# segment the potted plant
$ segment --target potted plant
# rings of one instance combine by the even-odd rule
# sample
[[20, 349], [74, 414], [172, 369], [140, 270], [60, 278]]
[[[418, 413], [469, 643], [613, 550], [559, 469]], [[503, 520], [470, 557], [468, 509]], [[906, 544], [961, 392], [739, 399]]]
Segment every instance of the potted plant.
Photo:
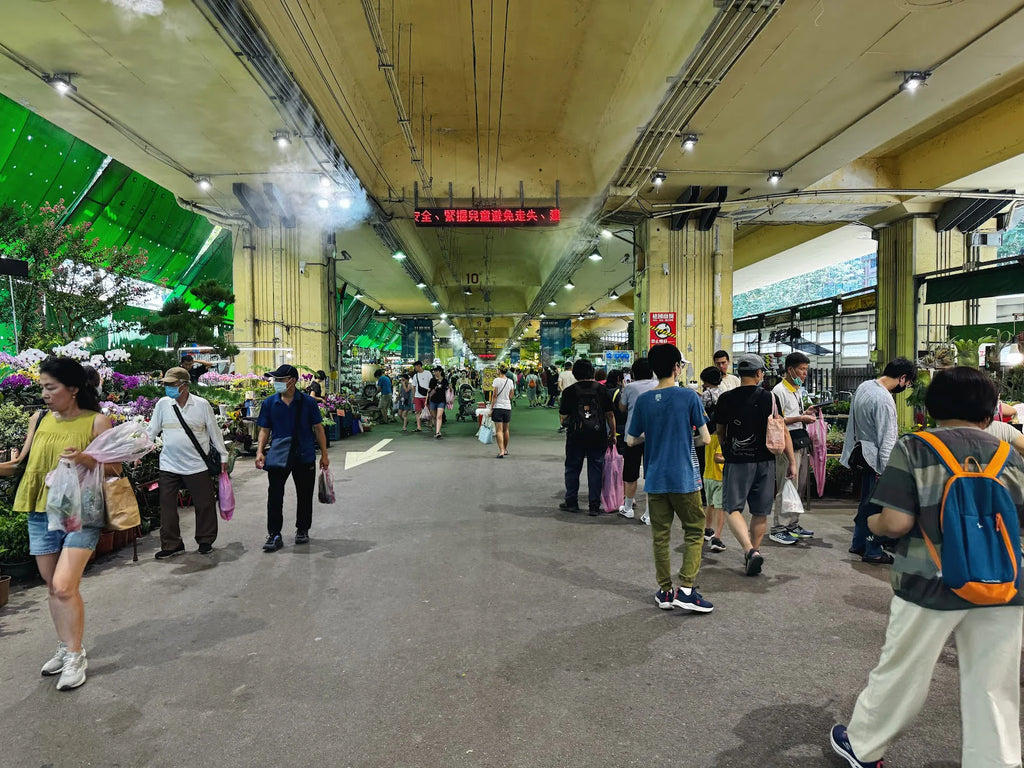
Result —
[[0, 514], [0, 567], [6, 574], [19, 579], [29, 578], [35, 575], [37, 571], [35, 561], [29, 554], [28, 519], [27, 513], [4, 512]]

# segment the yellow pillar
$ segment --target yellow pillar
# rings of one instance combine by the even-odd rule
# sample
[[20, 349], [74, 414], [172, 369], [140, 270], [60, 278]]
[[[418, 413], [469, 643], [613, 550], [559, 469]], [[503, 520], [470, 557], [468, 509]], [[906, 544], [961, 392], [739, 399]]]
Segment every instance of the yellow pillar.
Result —
[[286, 229], [278, 222], [266, 228], [248, 227], [235, 232], [233, 254], [233, 271], [235, 302], [234, 343], [243, 350], [236, 360], [236, 371], [241, 372], [270, 370], [283, 363], [328, 371], [335, 367], [337, 334], [335, 269], [327, 232], [317, 223], [300, 220], [296, 228]]
[[686, 372], [686, 380], [695, 380], [702, 369], [712, 364], [712, 355], [716, 349], [731, 347], [732, 319], [733, 226], [728, 222], [721, 221], [705, 232], [697, 231], [696, 222], [689, 222], [683, 230], [671, 231], [667, 218], [649, 221], [637, 244], [642, 246], [642, 256], [638, 258], [635, 309], [635, 352], [645, 355], [650, 345], [650, 313], [676, 312], [676, 344], [691, 365]]

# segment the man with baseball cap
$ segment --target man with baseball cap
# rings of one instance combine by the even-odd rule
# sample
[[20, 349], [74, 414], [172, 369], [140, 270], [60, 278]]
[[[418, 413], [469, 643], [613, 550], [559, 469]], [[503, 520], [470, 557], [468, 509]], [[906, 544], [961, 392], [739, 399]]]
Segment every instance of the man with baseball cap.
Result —
[[178, 497], [180, 488], [186, 488], [192, 497], [196, 516], [195, 537], [200, 555], [212, 552], [218, 529], [214, 484], [206, 458], [212, 444], [219, 455], [221, 471], [226, 471], [228, 455], [221, 429], [217, 423], [212, 407], [208, 401], [190, 393], [191, 377], [186, 369], [174, 366], [160, 378], [166, 393], [156, 404], [147, 430], [151, 440], [163, 434], [163, 445], [159, 460], [160, 516], [160, 549], [154, 557], [163, 560], [182, 553], [186, 550], [180, 531]]
[[326, 437], [319, 409], [315, 399], [296, 389], [299, 371], [292, 365], [282, 365], [277, 369], [265, 375], [273, 380], [275, 394], [265, 399], [261, 407], [258, 419], [259, 433], [255, 466], [268, 472], [269, 484], [267, 507], [268, 537], [263, 547], [264, 552], [272, 552], [282, 548], [283, 506], [285, 484], [290, 474], [296, 487], [296, 544], [309, 544], [308, 532], [311, 526], [316, 473], [316, 444], [320, 449], [320, 467], [325, 470], [329, 465]]
[[[737, 369], [741, 382], [740, 387], [720, 394], [716, 409], [716, 428], [725, 462], [723, 470], [723, 506], [729, 526], [744, 552], [746, 574], [752, 576], [760, 574], [764, 558], [758, 550], [767, 529], [767, 516], [771, 511], [775, 495], [776, 459], [767, 446], [767, 423], [773, 412], [773, 398], [777, 411], [783, 410], [776, 397], [761, 387], [766, 367], [763, 358], [754, 354], [737, 355]], [[791, 441], [786, 430], [785, 455], [789, 462], [786, 478], [795, 479], [797, 467]], [[751, 520], [749, 530], [742, 514], [745, 505], [749, 506]]]

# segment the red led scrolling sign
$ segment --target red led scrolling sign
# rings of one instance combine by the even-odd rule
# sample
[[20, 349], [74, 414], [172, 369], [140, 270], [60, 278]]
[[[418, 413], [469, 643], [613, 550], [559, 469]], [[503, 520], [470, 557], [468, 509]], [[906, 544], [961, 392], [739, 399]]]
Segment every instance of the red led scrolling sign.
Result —
[[414, 223], [418, 226], [426, 227], [451, 226], [557, 226], [561, 219], [559, 208], [540, 207], [542, 208], [421, 208], [414, 210]]

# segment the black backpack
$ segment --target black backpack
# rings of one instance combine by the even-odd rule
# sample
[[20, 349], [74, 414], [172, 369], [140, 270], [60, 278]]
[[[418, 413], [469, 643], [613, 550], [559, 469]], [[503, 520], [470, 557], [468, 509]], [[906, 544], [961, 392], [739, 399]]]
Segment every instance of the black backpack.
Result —
[[573, 417], [572, 432], [592, 442], [598, 442], [607, 436], [606, 420], [599, 395], [598, 385], [594, 383], [590, 386], [576, 385], [576, 393], [577, 401], [576, 412]]

